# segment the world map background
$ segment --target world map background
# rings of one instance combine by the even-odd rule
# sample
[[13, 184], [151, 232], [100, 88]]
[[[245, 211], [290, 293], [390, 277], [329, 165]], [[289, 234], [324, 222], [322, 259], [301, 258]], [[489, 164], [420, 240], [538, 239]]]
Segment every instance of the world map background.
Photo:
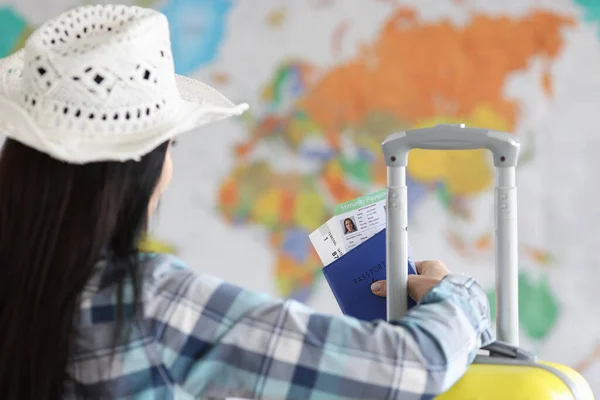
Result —
[[[600, 394], [600, 255], [600, 209], [597, 205], [600, 133], [600, 1], [540, 1], [446, 0], [442, 1], [344, 0], [275, 1], [175, 0], [160, 2], [145, 0], [135, 4], [157, 8], [169, 17], [177, 72], [203, 79], [235, 101], [249, 101], [252, 110], [241, 118], [221, 123], [184, 136], [174, 151], [175, 176], [153, 226], [153, 247], [175, 252], [195, 270], [214, 274], [249, 288], [303, 301], [323, 312], [338, 314], [339, 310], [321, 275], [319, 261], [306, 235], [329, 218], [335, 204], [385, 187], [385, 171], [379, 148], [383, 137], [396, 130], [446, 123], [459, 123], [513, 132], [523, 143], [518, 175], [520, 260], [519, 307], [523, 346], [545, 358], [578, 368]], [[493, 168], [485, 151], [440, 152], [415, 150], [408, 157], [410, 240], [415, 259], [441, 258], [451, 269], [472, 274], [487, 288], [493, 303]], [[21, 47], [32, 28], [65, 9], [86, 3], [62, 0], [49, 5], [37, 0], [0, 3], [0, 57]]]

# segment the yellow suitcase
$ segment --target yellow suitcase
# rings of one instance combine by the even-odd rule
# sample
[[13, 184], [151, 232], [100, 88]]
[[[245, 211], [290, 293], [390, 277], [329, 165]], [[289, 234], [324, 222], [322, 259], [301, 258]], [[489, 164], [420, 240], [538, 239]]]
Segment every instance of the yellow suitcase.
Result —
[[478, 355], [466, 374], [449, 390], [435, 399], [442, 400], [498, 400], [516, 399], [564, 400], [594, 400], [594, 396], [588, 383], [578, 372], [566, 366], [550, 362], [538, 361], [534, 354], [526, 352], [522, 349], [498, 341], [487, 347], [490, 351], [490, 355]]
[[469, 128], [462, 124], [444, 124], [426, 128], [402, 131], [389, 135], [381, 145], [387, 169], [386, 278], [389, 282], [387, 294], [387, 319], [397, 319], [407, 311], [407, 284], [408, 235], [406, 169], [409, 151], [413, 148], [446, 150], [488, 149], [492, 154], [497, 173], [495, 193], [495, 248], [497, 312], [496, 319], [497, 341], [484, 348], [462, 378], [445, 393], [436, 398], [440, 400], [514, 400], [522, 399], [547, 400], [595, 400], [589, 385], [581, 375], [571, 368], [555, 363], [539, 361], [535, 355], [519, 347], [518, 304], [518, 258], [516, 181], [515, 176], [520, 144], [516, 137], [507, 133], [481, 128]]

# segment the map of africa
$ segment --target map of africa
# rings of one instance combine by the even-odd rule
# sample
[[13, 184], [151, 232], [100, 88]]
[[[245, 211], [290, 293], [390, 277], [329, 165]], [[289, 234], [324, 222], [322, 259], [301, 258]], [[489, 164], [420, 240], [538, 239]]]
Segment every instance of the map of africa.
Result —
[[[176, 69], [179, 74], [200, 76], [224, 91], [252, 103], [251, 111], [227, 128], [232, 133], [226, 144], [227, 159], [212, 158], [204, 164], [221, 172], [203, 192], [203, 215], [211, 214], [211, 241], [216, 235], [232, 243], [245, 231], [257, 241], [236, 245], [242, 253], [257, 245], [268, 255], [259, 275], [273, 280], [272, 293], [316, 305], [332, 299], [323, 296], [322, 266], [307, 236], [330, 217], [336, 204], [385, 187], [386, 173], [379, 144], [392, 131], [458, 122], [517, 134], [523, 143], [519, 167], [520, 212], [520, 241], [519, 310], [523, 338], [540, 356], [578, 367], [600, 391], [600, 358], [600, 327], [588, 318], [599, 303], [593, 287], [560, 286], [571, 278], [573, 268], [589, 261], [596, 241], [588, 240], [585, 249], [572, 232], [593, 230], [593, 213], [572, 228], [550, 211], [555, 209], [575, 220], [565, 209], [583, 209], [575, 200], [549, 192], [540, 185], [552, 186], [547, 166], [561, 146], [562, 120], [583, 133], [595, 114], [584, 114], [588, 102], [600, 104], [600, 82], [589, 77], [594, 65], [600, 65], [600, 3], [592, 0], [568, 0], [553, 8], [525, 1], [517, 8], [488, 1], [441, 1], [433, 8], [395, 1], [349, 2], [317, 0], [294, 6], [272, 1], [251, 5], [225, 0], [173, 0], [158, 2], [147, 0], [137, 4], [159, 9], [169, 17]], [[422, 255], [436, 253], [449, 264], [458, 265], [485, 283], [494, 307], [492, 200], [494, 171], [486, 151], [413, 151], [408, 160], [410, 244]], [[0, 6], [0, 57], [22, 47], [35, 25], [29, 21], [27, 6]], [[175, 237], [176, 225], [167, 225], [144, 242], [145, 248], [188, 255], [185, 261], [221, 260], [222, 255], [197, 254], [186, 237]], [[581, 149], [568, 155], [568, 166], [583, 172], [597, 158]], [[576, 324], [587, 333], [570, 351], [563, 351], [558, 344]], [[261, 280], [241, 267], [237, 271], [241, 284]], [[572, 194], [588, 186], [564, 179]], [[172, 196], [192, 198], [183, 188]], [[185, 168], [191, 168], [191, 153], [186, 153]], [[167, 206], [165, 211], [172, 216], [181, 215]], [[316, 32], [297, 28], [311, 24]], [[585, 292], [588, 300], [573, 300]], [[600, 273], [589, 270], [590, 281]], [[212, 273], [224, 272], [214, 265]], [[576, 103], [579, 114], [569, 108]], [[584, 57], [590, 63], [583, 71]]]

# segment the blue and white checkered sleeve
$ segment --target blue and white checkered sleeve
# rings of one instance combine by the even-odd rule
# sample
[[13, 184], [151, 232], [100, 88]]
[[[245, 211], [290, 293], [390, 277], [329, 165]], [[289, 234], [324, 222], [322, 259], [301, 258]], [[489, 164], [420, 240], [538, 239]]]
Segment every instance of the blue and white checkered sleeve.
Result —
[[472, 279], [461, 275], [450, 275], [427, 294], [419, 307], [415, 307], [405, 318], [393, 324], [382, 321], [364, 322], [349, 317], [323, 315], [295, 301], [279, 300], [179, 268], [173, 268], [158, 275], [146, 305], [146, 317], [150, 320], [166, 367], [174, 383], [194, 396], [219, 398], [232, 397], [271, 399], [322, 399], [345, 398], [384, 399], [416, 399], [429, 398], [447, 389], [459, 379], [472, 361], [478, 348], [491, 342], [489, 310], [485, 293]]

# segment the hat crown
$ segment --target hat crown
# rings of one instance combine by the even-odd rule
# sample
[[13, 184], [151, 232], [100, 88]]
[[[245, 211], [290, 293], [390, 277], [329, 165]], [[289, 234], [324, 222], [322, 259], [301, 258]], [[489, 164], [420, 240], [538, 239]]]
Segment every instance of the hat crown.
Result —
[[137, 160], [161, 144], [178, 135], [217, 121], [241, 114], [249, 107], [246, 103], [234, 104], [216, 89], [201, 81], [175, 74], [171, 51], [168, 20], [164, 15], [154, 10], [133, 6], [115, 5], [80, 6], [50, 20], [34, 31], [21, 51], [0, 59], [0, 133], [60, 160], [78, 164], [99, 161], [114, 161]]
[[[164, 15], [153, 10], [132, 6], [110, 5], [77, 7], [45, 23], [32, 34], [25, 44], [23, 69], [21, 73], [24, 90], [20, 105], [42, 126], [92, 132], [97, 131], [103, 127], [121, 132], [134, 132], [142, 128], [159, 125], [179, 103], [180, 99], [175, 78], [170, 42], [168, 21]], [[88, 124], [92, 124], [95, 128], [90, 130]], [[114, 124], [121, 125], [115, 129]]]

